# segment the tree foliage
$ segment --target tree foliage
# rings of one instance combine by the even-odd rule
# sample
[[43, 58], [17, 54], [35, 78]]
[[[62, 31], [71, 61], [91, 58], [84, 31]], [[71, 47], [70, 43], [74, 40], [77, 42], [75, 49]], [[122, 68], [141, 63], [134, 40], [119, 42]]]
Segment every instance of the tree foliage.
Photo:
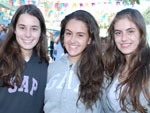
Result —
[[142, 14], [144, 18], [147, 25], [150, 25], [150, 7], [148, 7]]
[[[136, 4], [140, 4], [140, 0], [121, 0], [119, 1], [123, 1], [121, 2], [125, 5], [134, 5], [136, 2]], [[117, 0], [117, 1], [118, 1], [118, 0]]]

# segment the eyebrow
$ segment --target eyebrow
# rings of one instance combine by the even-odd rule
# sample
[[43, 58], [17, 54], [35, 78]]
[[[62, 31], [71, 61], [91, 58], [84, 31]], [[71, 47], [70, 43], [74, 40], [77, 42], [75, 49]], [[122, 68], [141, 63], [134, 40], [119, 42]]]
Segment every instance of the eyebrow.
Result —
[[[22, 24], [18, 24], [18, 26], [25, 26], [27, 25]], [[34, 25], [31, 27], [38, 27], [40, 26]]]
[[120, 31], [122, 30], [114, 29], [115, 33], [116, 31]]
[[[134, 30], [136, 29], [132, 27], [125, 30], [128, 30], [126, 31], [130, 30]], [[114, 31], [120, 31], [122, 30], [114, 29]]]
[[18, 26], [26, 26], [23, 24], [18, 24]]
[[64, 30], [66, 31], [73, 32], [71, 30], [67, 29]]
[[[83, 34], [87, 34], [83, 32], [78, 32], [76, 33]], [[67, 29], [64, 30], [66, 31], [73, 32], [71, 30]]]
[[135, 30], [135, 28], [131, 27], [133, 28], [129, 28], [126, 30]]

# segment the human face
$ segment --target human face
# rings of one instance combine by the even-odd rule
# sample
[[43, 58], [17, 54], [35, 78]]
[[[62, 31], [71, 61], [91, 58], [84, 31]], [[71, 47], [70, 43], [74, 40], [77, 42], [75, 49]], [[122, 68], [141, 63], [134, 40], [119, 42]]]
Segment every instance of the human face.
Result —
[[114, 28], [115, 32], [114, 33], [115, 38], [115, 42], [118, 48], [126, 57], [126, 59], [134, 52], [137, 47], [139, 43], [140, 38], [140, 34], [139, 30], [135, 24], [133, 22], [126, 18], [122, 19], [121, 19], [115, 23]]
[[2, 23], [1, 26], [4, 30], [5, 26], [4, 23], [3, 25]]
[[16, 39], [21, 48], [21, 49], [24, 55], [24, 53], [32, 53], [33, 48], [35, 47], [39, 40], [41, 32], [41, 29], [39, 20], [34, 16], [30, 15], [26, 13], [25, 14], [21, 14], [16, 24], [15, 35], [16, 33]]
[[90, 44], [91, 40], [91, 38], [89, 36], [87, 27], [85, 23], [79, 20], [73, 19], [69, 21], [66, 26], [64, 36], [64, 45], [68, 53], [68, 57], [71, 62], [73, 63], [78, 60], [79, 60], [83, 52], [84, 51], [88, 44]]
[[0, 25], [0, 33], [1, 33], [3, 29]]

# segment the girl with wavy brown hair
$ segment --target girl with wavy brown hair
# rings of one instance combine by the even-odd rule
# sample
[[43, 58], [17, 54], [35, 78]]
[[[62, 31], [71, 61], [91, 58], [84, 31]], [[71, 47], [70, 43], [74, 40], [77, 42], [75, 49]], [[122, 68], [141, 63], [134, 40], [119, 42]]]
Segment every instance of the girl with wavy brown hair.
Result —
[[64, 48], [66, 52], [66, 54], [59, 60], [51, 63], [48, 68], [48, 79], [46, 88], [45, 93], [45, 104], [44, 109], [45, 113], [100, 113], [101, 109], [101, 104], [100, 100], [102, 92], [103, 74], [102, 54], [99, 36], [99, 29], [98, 25], [96, 21], [92, 15], [86, 11], [82, 10], [78, 10], [68, 15], [62, 20], [61, 25], [60, 37], [61, 43]]
[[7, 34], [0, 43], [0, 113], [40, 113], [43, 111], [44, 99], [44, 91], [46, 84], [47, 77], [48, 57], [47, 44], [46, 29], [44, 18], [39, 8], [38, 8], [34, 5], [23, 5], [17, 9], [13, 17], [12, 18], [9, 28], [9, 30]]
[[127, 8], [117, 13], [110, 26], [108, 30], [108, 46], [104, 54], [103, 61], [104, 59], [104, 65], [106, 73], [110, 78], [111, 79], [107, 82], [111, 81], [107, 88], [104, 95], [103, 96], [103, 107], [104, 113], [150, 113], [150, 49], [148, 43], [147, 45], [146, 36], [146, 26], [143, 17], [139, 11], [135, 9]]

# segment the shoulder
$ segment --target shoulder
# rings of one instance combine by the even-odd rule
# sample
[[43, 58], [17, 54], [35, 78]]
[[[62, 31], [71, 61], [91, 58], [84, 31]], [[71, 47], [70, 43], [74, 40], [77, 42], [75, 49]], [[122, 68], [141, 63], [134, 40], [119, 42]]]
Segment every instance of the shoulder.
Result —
[[67, 55], [66, 54], [64, 55], [58, 60], [51, 62], [48, 67], [50, 70], [50, 68], [54, 68], [58, 69], [59, 68], [63, 68], [61, 67], [67, 65], [68, 61]]
[[53, 76], [57, 74], [57, 73], [64, 72], [68, 69], [68, 60], [65, 54], [62, 58], [56, 61], [50, 63], [48, 67], [48, 81], [51, 77], [52, 76]]

